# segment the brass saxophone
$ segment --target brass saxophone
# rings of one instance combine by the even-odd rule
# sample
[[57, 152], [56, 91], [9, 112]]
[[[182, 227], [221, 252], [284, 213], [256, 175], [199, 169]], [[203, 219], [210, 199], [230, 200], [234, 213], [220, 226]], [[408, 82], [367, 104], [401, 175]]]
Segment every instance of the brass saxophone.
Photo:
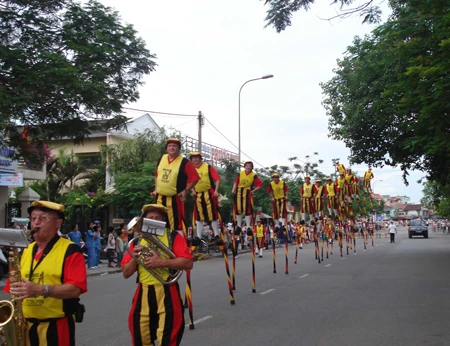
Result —
[[[14, 299], [15, 295], [11, 294], [11, 301], [6, 300], [0, 301], [0, 345], [5, 346], [25, 346], [26, 338], [26, 320], [23, 315], [22, 308], [22, 301], [18, 301]], [[8, 259], [9, 263], [9, 272], [10, 284], [22, 281], [20, 267], [20, 255], [17, 247], [10, 247]], [[32, 234], [37, 230], [31, 230]]]

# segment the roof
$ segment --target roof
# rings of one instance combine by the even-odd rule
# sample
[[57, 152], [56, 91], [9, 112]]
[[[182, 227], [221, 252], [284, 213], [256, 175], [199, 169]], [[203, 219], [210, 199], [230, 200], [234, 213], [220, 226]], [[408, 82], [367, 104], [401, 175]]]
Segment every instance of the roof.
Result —
[[422, 208], [423, 207], [419, 204], [406, 204], [404, 208], [402, 209], [405, 211], [420, 211]]

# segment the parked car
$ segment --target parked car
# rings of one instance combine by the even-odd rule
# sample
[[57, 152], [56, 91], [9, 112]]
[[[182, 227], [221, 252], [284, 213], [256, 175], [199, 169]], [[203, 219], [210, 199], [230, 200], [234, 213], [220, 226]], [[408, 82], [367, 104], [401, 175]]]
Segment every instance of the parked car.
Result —
[[424, 221], [419, 219], [415, 219], [410, 221], [408, 229], [408, 235], [411, 239], [413, 235], [421, 235], [425, 238], [428, 238], [428, 227]]

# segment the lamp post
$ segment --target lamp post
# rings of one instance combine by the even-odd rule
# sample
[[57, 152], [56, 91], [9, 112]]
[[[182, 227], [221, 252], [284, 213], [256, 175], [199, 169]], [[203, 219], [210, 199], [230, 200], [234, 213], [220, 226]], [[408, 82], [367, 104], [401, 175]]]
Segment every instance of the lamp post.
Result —
[[244, 86], [248, 83], [254, 81], [272, 78], [275, 77], [271, 74], [267, 75], [265, 75], [259, 78], [251, 79], [242, 84], [242, 85], [239, 90], [238, 119], [238, 146], [239, 166], [241, 163], [241, 91]]
[[375, 183], [384, 181], [382, 180], [378, 180], [374, 182], [373, 183], [373, 191], [376, 191], [374, 190], [375, 184]]

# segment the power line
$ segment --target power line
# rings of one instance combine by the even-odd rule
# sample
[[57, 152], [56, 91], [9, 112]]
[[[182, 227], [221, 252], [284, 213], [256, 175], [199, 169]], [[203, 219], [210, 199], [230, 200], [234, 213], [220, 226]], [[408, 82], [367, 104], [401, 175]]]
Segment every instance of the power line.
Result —
[[198, 115], [183, 114], [175, 113], [162, 112], [145, 110], [138, 109], [125, 107], [122, 107], [123, 109], [135, 111], [148, 113], [164, 115], [180, 116], [189, 117], [197, 117]]
[[[219, 130], [205, 117], [203, 117], [219, 134], [223, 137], [234, 147], [239, 150], [239, 148], [230, 140]], [[262, 168], [266, 167], [265, 166], [259, 163], [244, 152], [241, 150], [242, 153], [249, 158], [255, 163], [259, 165]]]

